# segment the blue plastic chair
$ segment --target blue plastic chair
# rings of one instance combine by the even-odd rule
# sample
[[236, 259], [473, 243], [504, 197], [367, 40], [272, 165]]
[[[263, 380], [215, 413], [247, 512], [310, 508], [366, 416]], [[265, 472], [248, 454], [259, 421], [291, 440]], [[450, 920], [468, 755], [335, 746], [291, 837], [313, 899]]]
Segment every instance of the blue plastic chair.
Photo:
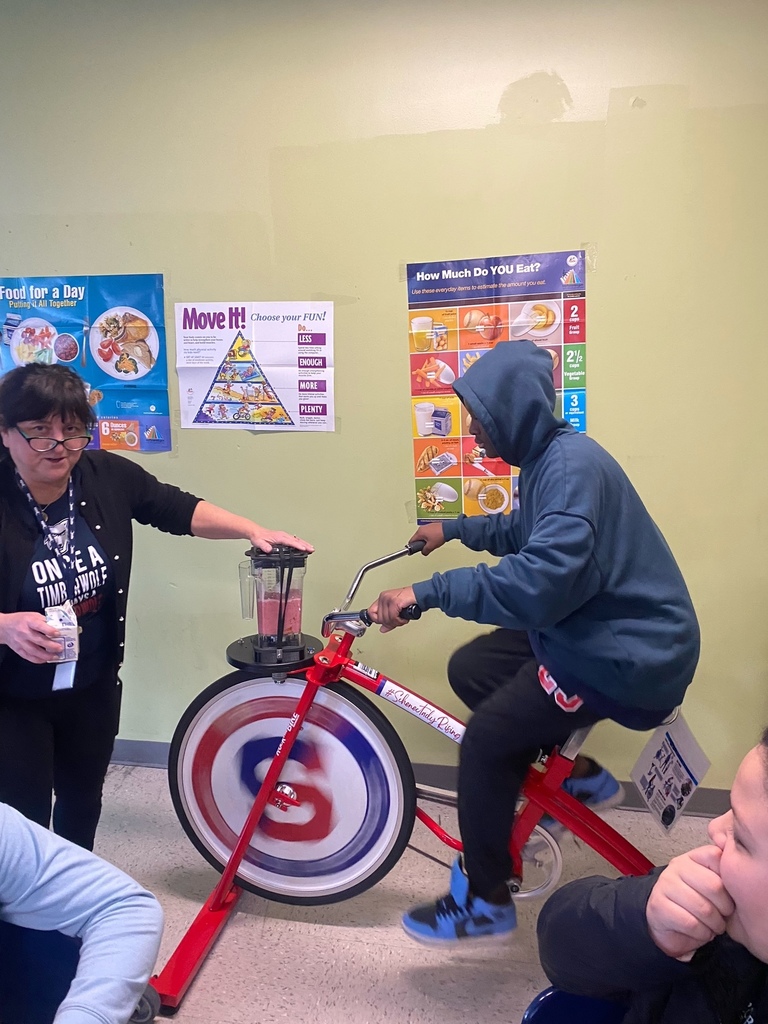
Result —
[[27, 929], [0, 920], [0, 1020], [5, 1024], [23, 1021], [27, 1024], [51, 1024], [61, 1002], [66, 995], [77, 970], [79, 960], [80, 940], [68, 937], [58, 932], [44, 932]]
[[620, 1024], [627, 1012], [627, 1007], [622, 1004], [566, 993], [551, 986], [539, 994], [533, 1001], [525, 1012], [521, 1024]]

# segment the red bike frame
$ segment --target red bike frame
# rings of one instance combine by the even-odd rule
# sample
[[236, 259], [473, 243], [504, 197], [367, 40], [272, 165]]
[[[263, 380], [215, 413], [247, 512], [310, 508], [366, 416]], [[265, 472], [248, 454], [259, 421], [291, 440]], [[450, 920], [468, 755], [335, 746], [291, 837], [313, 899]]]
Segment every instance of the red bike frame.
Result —
[[[374, 694], [382, 695], [390, 686], [403, 696], [391, 701], [459, 743], [464, 725], [448, 713], [407, 688], [349, 657], [354, 637], [348, 632], [334, 632], [322, 650], [314, 655], [313, 664], [307, 669], [289, 673], [306, 677], [306, 686], [257, 795], [220, 880], [160, 974], [151, 980], [165, 1008], [177, 1008], [214, 942], [234, 909], [241, 892], [235, 884], [236, 875], [267, 803], [284, 808], [297, 802], [276, 788], [284, 765], [319, 689], [329, 683], [345, 680]], [[611, 826], [561, 788], [562, 783], [572, 772], [573, 759], [554, 749], [543, 765], [532, 765], [522, 787], [523, 804], [516, 818], [510, 842], [515, 877], [522, 879], [522, 849], [544, 813], [559, 821], [624, 875], [645, 875], [655, 866]], [[420, 807], [415, 814], [443, 843], [456, 850], [462, 850], [461, 840], [451, 836]]]

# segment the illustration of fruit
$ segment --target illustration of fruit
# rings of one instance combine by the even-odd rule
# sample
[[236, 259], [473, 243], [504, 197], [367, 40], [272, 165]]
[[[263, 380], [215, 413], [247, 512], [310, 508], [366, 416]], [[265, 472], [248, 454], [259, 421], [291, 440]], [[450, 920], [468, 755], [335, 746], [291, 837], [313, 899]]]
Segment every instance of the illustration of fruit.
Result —
[[542, 303], [537, 303], [532, 306], [532, 313], [535, 315], [536, 319], [532, 327], [533, 330], [545, 330], [552, 326], [556, 319], [556, 313], [552, 308]]
[[489, 316], [485, 315], [481, 320], [477, 326], [478, 333], [486, 340], [491, 341], [495, 341], [501, 336], [503, 328], [501, 319], [497, 316]]
[[481, 309], [474, 308], [469, 310], [464, 314], [463, 321], [463, 326], [465, 329], [474, 330], [487, 314]]

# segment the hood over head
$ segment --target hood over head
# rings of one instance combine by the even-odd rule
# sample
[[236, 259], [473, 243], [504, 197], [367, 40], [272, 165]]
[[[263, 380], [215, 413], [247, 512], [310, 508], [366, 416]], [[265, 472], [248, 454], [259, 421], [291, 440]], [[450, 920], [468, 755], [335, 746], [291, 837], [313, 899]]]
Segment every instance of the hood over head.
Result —
[[466, 373], [454, 383], [454, 390], [466, 407], [481, 424], [500, 456], [512, 466], [521, 466], [541, 453], [558, 432], [574, 430], [567, 422], [554, 416], [555, 396], [552, 359], [548, 351], [529, 341], [501, 342], [469, 367]]

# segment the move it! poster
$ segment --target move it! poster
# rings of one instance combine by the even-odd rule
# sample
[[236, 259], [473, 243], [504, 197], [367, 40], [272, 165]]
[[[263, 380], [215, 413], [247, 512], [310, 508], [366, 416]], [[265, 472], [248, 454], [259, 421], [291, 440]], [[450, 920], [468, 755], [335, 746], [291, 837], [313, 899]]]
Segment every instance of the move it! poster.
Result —
[[122, 451], [167, 451], [171, 449], [162, 275], [115, 275], [82, 277], [0, 278], [0, 323], [3, 332], [0, 347], [0, 375], [26, 363], [59, 364], [69, 367], [85, 380], [98, 427], [90, 446]]
[[469, 418], [451, 385], [494, 346], [528, 340], [549, 351], [557, 399], [555, 411], [583, 433], [586, 429], [586, 334], [584, 250], [570, 251], [407, 265], [411, 412], [415, 500], [418, 523], [454, 518], [458, 515], [505, 514], [517, 506], [517, 468], [487, 457], [469, 432]]
[[176, 339], [182, 428], [262, 429], [272, 431], [334, 431], [333, 302], [234, 302], [230, 303], [181, 303], [176, 305]]

